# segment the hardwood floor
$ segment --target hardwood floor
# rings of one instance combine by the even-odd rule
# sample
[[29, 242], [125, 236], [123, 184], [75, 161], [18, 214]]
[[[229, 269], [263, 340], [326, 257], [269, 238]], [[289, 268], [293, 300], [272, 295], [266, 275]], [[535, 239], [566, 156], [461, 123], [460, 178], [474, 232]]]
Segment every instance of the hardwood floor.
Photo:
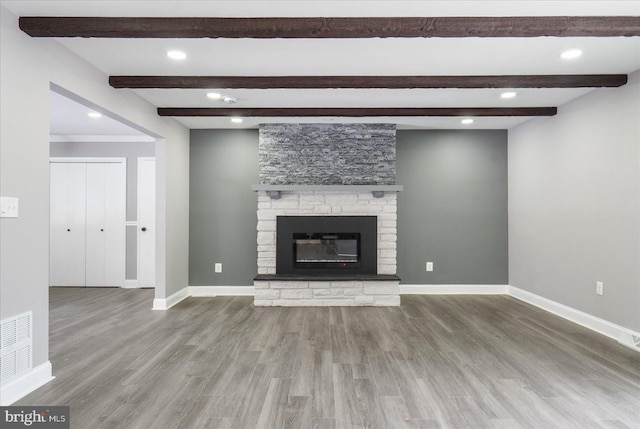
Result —
[[403, 296], [401, 308], [254, 308], [250, 297], [189, 298], [167, 311], [151, 311], [152, 290], [51, 288], [51, 359], [56, 379], [18, 402], [23, 405], [70, 405], [72, 429], [114, 428], [382, 428], [640, 428], [640, 354], [579, 326], [506, 296]]

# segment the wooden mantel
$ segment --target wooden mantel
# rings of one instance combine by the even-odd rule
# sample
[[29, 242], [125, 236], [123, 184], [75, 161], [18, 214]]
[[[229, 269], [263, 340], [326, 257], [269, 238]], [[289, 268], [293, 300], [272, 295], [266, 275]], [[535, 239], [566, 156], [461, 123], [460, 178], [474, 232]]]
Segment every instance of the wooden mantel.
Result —
[[379, 198], [383, 197], [385, 192], [398, 192], [403, 191], [403, 185], [294, 185], [282, 185], [256, 184], [251, 187], [253, 191], [265, 191], [273, 199], [279, 199], [282, 192], [310, 192], [314, 191], [337, 192], [371, 192], [375, 198]]

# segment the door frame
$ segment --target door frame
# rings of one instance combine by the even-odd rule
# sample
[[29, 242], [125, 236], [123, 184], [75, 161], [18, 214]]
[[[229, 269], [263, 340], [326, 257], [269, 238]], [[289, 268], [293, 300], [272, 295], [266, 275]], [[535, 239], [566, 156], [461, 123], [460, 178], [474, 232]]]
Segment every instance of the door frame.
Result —
[[[157, 226], [156, 212], [157, 188], [157, 178], [156, 157], [137, 157], [137, 163], [138, 167], [137, 172], [137, 209], [135, 227], [136, 225], [136, 244], [137, 248], [136, 269], [136, 287], [140, 287], [147, 288], [151, 287], [155, 289], [156, 285], [156, 248], [155, 241], [157, 238], [156, 232]], [[153, 161], [153, 185], [154, 183], [153, 196], [154, 204], [152, 208], [154, 216], [153, 225], [153, 230], [148, 233], [154, 234], [154, 247], [153, 268], [154, 275], [153, 286], [144, 285], [140, 285], [141, 261], [141, 232], [140, 228], [145, 225], [141, 225], [140, 215], [141, 207], [140, 203], [141, 183], [140, 166], [142, 162], [147, 162], [149, 161]]]

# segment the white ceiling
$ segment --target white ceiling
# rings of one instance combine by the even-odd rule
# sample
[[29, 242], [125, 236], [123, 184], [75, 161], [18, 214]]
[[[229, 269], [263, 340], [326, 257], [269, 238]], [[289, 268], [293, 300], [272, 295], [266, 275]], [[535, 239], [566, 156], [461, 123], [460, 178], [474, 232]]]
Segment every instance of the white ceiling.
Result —
[[[500, 75], [533, 74], [628, 74], [640, 69], [640, 37], [594, 38], [492, 38], [284, 39], [103, 39], [59, 38], [60, 43], [108, 75], [290, 76], [295, 75]], [[519, 16], [640, 15], [640, 1], [258, 1], [97, 1], [50, 1], [1, 1], [2, 5], [21, 16], [215, 16], [219, 17], [386, 16]], [[133, 90], [157, 107], [540, 107], [561, 106], [593, 89], [518, 89], [515, 99], [504, 100], [499, 97], [505, 89], [241, 89], [213, 88], [209, 90], [159, 89]], [[497, 117], [477, 118], [472, 126], [462, 126], [459, 118], [421, 117], [384, 118], [246, 118], [242, 124], [232, 124], [228, 118], [186, 118], [176, 118], [189, 128], [242, 128], [268, 122], [392, 122], [403, 128], [444, 128], [507, 129], [526, 121], [529, 117]], [[238, 99], [233, 106], [204, 97], [212, 89]], [[573, 61], [562, 60], [559, 56], [562, 51], [577, 48], [583, 49], [583, 56]], [[178, 62], [168, 59], [165, 54], [170, 48], [187, 52], [188, 58]], [[52, 118], [52, 127], [56, 127], [57, 118], [65, 116], [56, 114]]]
[[99, 109], [93, 109], [56, 92], [52, 90], [50, 94], [50, 134], [53, 140], [67, 141], [71, 140], [80, 141], [114, 141], [114, 136], [118, 136], [118, 140], [123, 139], [127, 141], [151, 141], [151, 137], [144, 139], [142, 133], [104, 114], [98, 118], [90, 117], [89, 113], [101, 113]]
[[266, 17], [270, 16], [287, 17], [323, 16], [330, 17], [348, 16], [352, 17], [363, 16], [532, 16], [576, 16], [599, 15], [603, 16], [636, 15], [640, 14], [640, 5], [637, 0], [495, 0], [491, 1], [477, 0], [442, 0], [438, 1], [428, 0], [373, 0], [164, 0], [65, 0], [2, 0], [7, 8], [24, 16], [124, 16], [139, 17], [143, 16], [210, 17]]

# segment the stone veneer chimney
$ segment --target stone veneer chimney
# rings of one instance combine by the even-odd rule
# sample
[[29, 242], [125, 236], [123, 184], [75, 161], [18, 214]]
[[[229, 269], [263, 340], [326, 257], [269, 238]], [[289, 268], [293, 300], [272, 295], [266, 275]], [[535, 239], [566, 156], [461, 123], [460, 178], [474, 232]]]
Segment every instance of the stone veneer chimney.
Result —
[[[387, 124], [271, 124], [261, 126], [259, 148], [260, 184], [254, 187], [258, 192], [257, 232], [258, 274], [254, 280], [255, 292], [254, 306], [309, 306], [400, 305], [399, 280], [396, 275], [397, 231], [397, 198], [395, 182], [395, 126]], [[360, 277], [320, 276], [294, 278], [279, 276], [276, 272], [276, 220], [278, 216], [377, 216], [377, 275]]]

